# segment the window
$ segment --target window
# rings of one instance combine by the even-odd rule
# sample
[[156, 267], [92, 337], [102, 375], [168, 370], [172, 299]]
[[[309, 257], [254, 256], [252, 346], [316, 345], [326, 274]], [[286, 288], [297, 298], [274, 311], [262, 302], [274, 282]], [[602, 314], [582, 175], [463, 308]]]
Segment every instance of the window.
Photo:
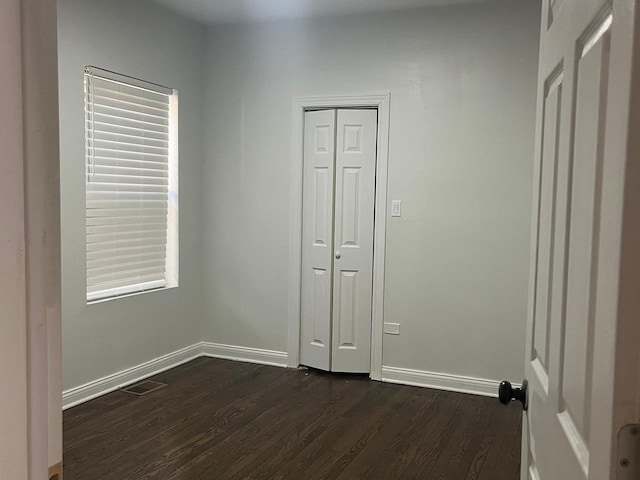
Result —
[[87, 302], [99, 300], [161, 288], [177, 286], [178, 233], [177, 104], [177, 92], [171, 89], [92, 67], [86, 67], [85, 72], [86, 191], [86, 248]]

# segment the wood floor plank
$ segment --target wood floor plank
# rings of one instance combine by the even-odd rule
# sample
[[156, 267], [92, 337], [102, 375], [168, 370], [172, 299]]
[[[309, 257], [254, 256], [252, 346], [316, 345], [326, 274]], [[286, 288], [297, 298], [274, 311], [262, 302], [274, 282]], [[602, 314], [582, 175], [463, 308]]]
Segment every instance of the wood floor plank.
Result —
[[379, 388], [368, 396], [365, 400], [343, 415], [348, 428], [344, 430], [342, 435], [327, 445], [323, 455], [316, 465], [312, 466], [313, 471], [309, 476], [309, 480], [324, 480], [337, 478], [344, 470], [371, 442], [377, 435], [380, 430], [409, 398], [410, 394], [408, 390], [387, 389]]
[[519, 470], [520, 462], [520, 458], [515, 459], [511, 453], [514, 443], [520, 444], [522, 409], [517, 402], [513, 402], [508, 406], [503, 406], [497, 412], [497, 416], [494, 422], [496, 427], [496, 432], [493, 441], [493, 448], [489, 449], [481, 470], [477, 476], [477, 480], [511, 480], [513, 476], [512, 472], [516, 464]]
[[467, 398], [463, 395], [459, 395], [448, 392], [442, 392], [437, 401], [431, 404], [429, 408], [412, 418], [410, 425], [391, 443], [389, 448], [374, 467], [370, 469], [370, 474], [382, 475], [390, 480], [406, 478], [429, 478], [419, 476], [421, 470], [435, 461], [442, 453], [441, 445], [456, 425], [462, 410], [467, 404]]
[[64, 475], [66, 480], [346, 480], [356, 479], [377, 480], [410, 479], [449, 480], [494, 480], [518, 478], [521, 412], [516, 405], [503, 407], [494, 399], [427, 389], [374, 382], [363, 376], [329, 374], [324, 372], [286, 369], [207, 358], [201, 358], [153, 377], [169, 386], [141, 397], [117, 391], [68, 410], [64, 414]]
[[342, 473], [338, 478], [345, 480], [352, 478], [366, 478], [370, 475], [377, 475], [380, 470], [379, 463], [384, 464], [398, 455], [392, 451], [397, 450], [397, 445], [402, 443], [405, 433], [415, 422], [418, 418], [440, 401], [440, 396], [446, 393], [427, 389], [422, 389], [415, 387], [401, 387], [411, 390], [412, 396], [395, 414], [380, 431], [377, 436], [367, 447]]
[[497, 434], [501, 419], [501, 410], [494, 408], [489, 411], [484, 413], [489, 420], [484, 431], [479, 432], [482, 436], [480, 444], [476, 449], [464, 479], [467, 480], [477, 480], [485, 467], [485, 462], [492, 449], [497, 449], [495, 444]]
[[[272, 390], [278, 396], [267, 404], [271, 405], [265, 410], [256, 408], [253, 413], [257, 416], [246, 415], [243, 424], [218, 442], [212, 441], [207, 444], [207, 448], [183, 468], [192, 471], [196, 469], [204, 472], [215, 470], [220, 478], [232, 478], [237, 470], [242, 470], [243, 465], [237, 465], [250, 462], [260, 453], [256, 447], [256, 437], [261, 439], [260, 449], [266, 449], [275, 442], [273, 437], [278, 435], [291, 421], [295, 421], [297, 412], [304, 412], [306, 408], [315, 406], [311, 403], [307, 406], [309, 393], [308, 388], [322, 388], [317, 384], [322, 383], [317, 377], [306, 378], [298, 376], [298, 381], [305, 379], [305, 383], [293, 383], [292, 388]], [[283, 405], [286, 398], [286, 406], [283, 411]], [[194, 480], [201, 477], [193, 476]]]
[[[336, 416], [345, 415], [349, 410], [362, 404], [375, 390], [375, 385], [370, 382], [361, 380], [355, 384], [349, 385], [350, 380], [344, 380], [341, 386], [339, 383], [332, 393], [332, 397], [327, 404], [327, 399], [320, 395], [315, 395], [294, 409], [287, 417], [288, 426], [281, 430], [273, 448], [263, 448], [261, 454], [252, 463], [247, 465], [232, 478], [268, 479], [281, 474], [288, 463], [313, 442], [317, 442], [320, 436], [327, 430], [328, 426]], [[316, 416], [309, 416], [309, 410], [318, 412]]]
[[480, 447], [483, 431], [487, 428], [488, 418], [484, 413], [492, 406], [488, 403], [493, 399], [480, 399], [469, 396], [468, 401], [461, 410], [459, 418], [452, 433], [443, 439], [443, 443], [440, 444], [440, 455], [434, 461], [427, 463], [420, 472], [421, 477], [437, 480], [445, 480], [449, 478], [464, 478], [473, 458], [471, 454]]

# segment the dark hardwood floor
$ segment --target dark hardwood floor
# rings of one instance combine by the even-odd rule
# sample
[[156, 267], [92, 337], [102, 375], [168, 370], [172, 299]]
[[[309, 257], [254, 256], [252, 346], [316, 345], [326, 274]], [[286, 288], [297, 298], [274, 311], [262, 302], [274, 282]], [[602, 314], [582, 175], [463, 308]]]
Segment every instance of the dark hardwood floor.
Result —
[[521, 411], [515, 404], [505, 408], [495, 399], [421, 388], [379, 383], [360, 376], [333, 375], [315, 371], [301, 371], [207, 358], [201, 358], [156, 376], [153, 380], [169, 383], [167, 387], [141, 397], [117, 391], [64, 412], [64, 480], [176, 480], [271, 479], [278, 480], [345, 479], [514, 480], [519, 479]]

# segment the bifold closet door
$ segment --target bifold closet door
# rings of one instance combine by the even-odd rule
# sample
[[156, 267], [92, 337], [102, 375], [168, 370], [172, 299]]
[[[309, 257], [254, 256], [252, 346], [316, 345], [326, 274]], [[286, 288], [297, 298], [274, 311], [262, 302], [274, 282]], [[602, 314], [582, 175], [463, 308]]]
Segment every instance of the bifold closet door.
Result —
[[332, 331], [332, 348], [331, 371], [365, 373], [370, 371], [370, 364], [373, 268], [373, 244], [374, 228], [377, 115], [377, 110], [337, 110], [336, 145], [333, 286]]
[[347, 110], [307, 112], [305, 118], [302, 285], [301, 364], [332, 371], [365, 373], [370, 371], [371, 317], [373, 270], [373, 251], [377, 118], [377, 110]]
[[301, 363], [308, 366], [330, 371], [331, 363], [331, 327], [330, 323], [332, 300], [333, 224], [336, 112], [332, 110], [306, 112], [304, 131], [303, 202], [303, 214], [301, 296], [301, 331], [300, 354]]

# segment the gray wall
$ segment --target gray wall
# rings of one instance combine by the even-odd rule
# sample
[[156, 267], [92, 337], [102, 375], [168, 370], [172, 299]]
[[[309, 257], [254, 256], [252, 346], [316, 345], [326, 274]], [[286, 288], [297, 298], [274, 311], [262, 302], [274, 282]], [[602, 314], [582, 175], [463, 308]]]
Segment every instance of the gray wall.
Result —
[[383, 365], [493, 379], [522, 377], [528, 273], [530, 211], [540, 3], [503, 1], [484, 4], [316, 20], [215, 27], [208, 31], [206, 89], [206, 158], [201, 179], [204, 221], [204, 339], [212, 342], [286, 351], [287, 339], [292, 123], [292, 97], [391, 92], [389, 199], [403, 200], [403, 218], [389, 218], [386, 257], [385, 321], [401, 323], [401, 336], [384, 336]]
[[[401, 323], [401, 336], [384, 336], [383, 364], [390, 366], [493, 379], [522, 377], [527, 294], [530, 210], [539, 18], [539, 1], [516, 2], [505, 0], [474, 5], [316, 20], [221, 26], [205, 29], [146, 1], [107, 0], [59, 0], [60, 87], [62, 171], [63, 313], [64, 388], [71, 388], [200, 341], [286, 351], [287, 341], [292, 122], [291, 107], [294, 96], [391, 93], [389, 199], [403, 200], [403, 218], [389, 218], [387, 239], [385, 321]], [[175, 87], [180, 91], [180, 288], [90, 305], [85, 305], [83, 68], [87, 63]]]
[[[204, 28], [151, 3], [125, 0], [59, 0], [59, 53], [62, 219], [63, 288], [63, 373], [65, 390], [158, 357], [201, 340], [202, 310], [201, 268], [200, 255], [202, 250], [200, 177], [203, 160], [202, 64], [204, 59], [205, 33]], [[148, 80], [178, 89], [180, 106], [180, 149], [179, 153], [180, 197], [180, 288], [109, 301], [92, 305], [86, 305], [84, 240], [85, 221], [83, 69], [84, 65], [92, 65]]]

